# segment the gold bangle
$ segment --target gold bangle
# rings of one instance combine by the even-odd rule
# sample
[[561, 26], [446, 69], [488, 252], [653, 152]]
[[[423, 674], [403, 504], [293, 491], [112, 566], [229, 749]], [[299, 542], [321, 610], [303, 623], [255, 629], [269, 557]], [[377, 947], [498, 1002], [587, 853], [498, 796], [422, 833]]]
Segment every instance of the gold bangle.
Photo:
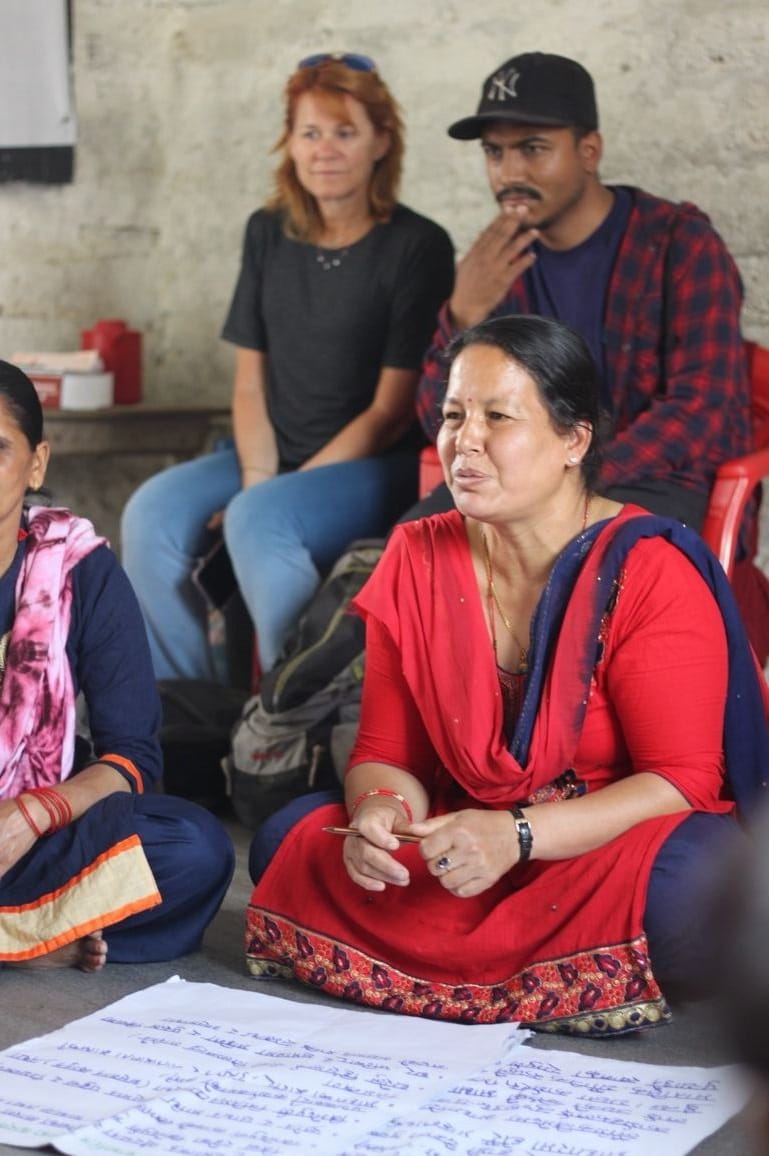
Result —
[[357, 797], [353, 802], [350, 808], [349, 815], [351, 820], [357, 808], [365, 799], [376, 796], [382, 796], [394, 798], [402, 806], [407, 818], [409, 824], [413, 823], [413, 813], [410, 805], [405, 797], [400, 793], [390, 789], [384, 788], [375, 788], [364, 792]]

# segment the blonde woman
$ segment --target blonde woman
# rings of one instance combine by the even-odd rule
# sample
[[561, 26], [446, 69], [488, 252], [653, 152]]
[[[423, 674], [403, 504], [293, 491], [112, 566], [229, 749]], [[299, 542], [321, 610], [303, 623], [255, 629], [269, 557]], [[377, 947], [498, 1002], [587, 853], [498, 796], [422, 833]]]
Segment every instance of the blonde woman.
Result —
[[356, 54], [323, 54], [303, 59], [286, 85], [284, 131], [276, 147], [281, 155], [272, 200], [250, 217], [246, 229], [241, 270], [222, 336], [237, 347], [233, 402], [234, 448], [170, 469], [147, 482], [130, 500], [123, 519], [124, 562], [142, 604], [158, 678], [213, 677], [200, 598], [189, 581], [193, 559], [205, 551], [207, 528], [222, 510], [225, 539], [241, 592], [255, 625], [262, 669], [269, 669], [278, 657], [284, 637], [314, 592], [321, 576], [354, 537], [383, 534], [416, 496], [417, 454], [414, 438], [414, 399], [423, 352], [429, 342], [438, 309], [453, 285], [453, 250], [445, 230], [397, 202], [403, 150], [403, 128], [397, 105], [372, 60]]

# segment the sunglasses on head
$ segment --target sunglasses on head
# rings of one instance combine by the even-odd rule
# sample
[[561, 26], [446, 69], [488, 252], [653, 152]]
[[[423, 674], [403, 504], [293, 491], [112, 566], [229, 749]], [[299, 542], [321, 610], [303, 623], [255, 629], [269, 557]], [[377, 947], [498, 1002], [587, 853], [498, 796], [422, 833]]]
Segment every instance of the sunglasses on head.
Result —
[[327, 53], [317, 53], [304, 58], [298, 63], [297, 68], [302, 69], [311, 68], [331, 61], [340, 63], [353, 70], [367, 72], [377, 72], [377, 66], [373, 59], [365, 55], [350, 53]]

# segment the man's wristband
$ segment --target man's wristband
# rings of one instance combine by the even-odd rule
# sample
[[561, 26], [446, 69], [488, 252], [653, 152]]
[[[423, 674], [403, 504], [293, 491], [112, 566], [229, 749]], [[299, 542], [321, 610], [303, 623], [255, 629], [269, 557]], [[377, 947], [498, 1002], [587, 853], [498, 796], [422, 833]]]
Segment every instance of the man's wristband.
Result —
[[530, 858], [533, 846], [533, 834], [529, 823], [520, 807], [512, 807], [510, 813], [511, 813], [515, 823], [517, 833], [519, 848], [519, 864], [523, 864]]

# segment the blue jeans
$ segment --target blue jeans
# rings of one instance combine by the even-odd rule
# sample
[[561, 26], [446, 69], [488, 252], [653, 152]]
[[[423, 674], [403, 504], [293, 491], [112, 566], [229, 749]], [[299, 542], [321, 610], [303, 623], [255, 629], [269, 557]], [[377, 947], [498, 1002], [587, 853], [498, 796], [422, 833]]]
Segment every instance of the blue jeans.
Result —
[[229, 448], [167, 469], [144, 482], [125, 505], [121, 528], [123, 563], [135, 590], [144, 615], [156, 677], [217, 679], [207, 639], [205, 602], [191, 581], [192, 564], [207, 549], [206, 523], [214, 513], [225, 510], [224, 535], [243, 599], [255, 626], [260, 663], [265, 671], [276, 663], [287, 634], [315, 592], [321, 578], [355, 538], [383, 536], [416, 495], [418, 461], [415, 451], [396, 451], [380, 456], [284, 474], [242, 491], [236, 452]]

